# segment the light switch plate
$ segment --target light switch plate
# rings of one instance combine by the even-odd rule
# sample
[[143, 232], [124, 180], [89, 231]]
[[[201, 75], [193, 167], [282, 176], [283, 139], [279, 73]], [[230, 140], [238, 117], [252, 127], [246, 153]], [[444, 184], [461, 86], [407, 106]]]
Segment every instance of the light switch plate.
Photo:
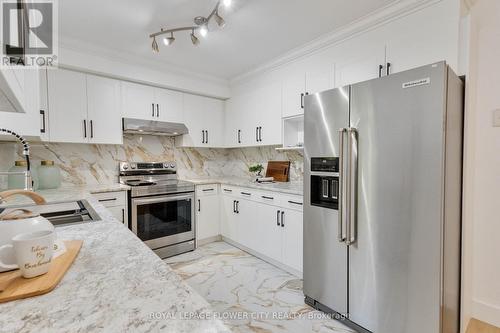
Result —
[[500, 109], [497, 109], [493, 111], [493, 127], [500, 127]]

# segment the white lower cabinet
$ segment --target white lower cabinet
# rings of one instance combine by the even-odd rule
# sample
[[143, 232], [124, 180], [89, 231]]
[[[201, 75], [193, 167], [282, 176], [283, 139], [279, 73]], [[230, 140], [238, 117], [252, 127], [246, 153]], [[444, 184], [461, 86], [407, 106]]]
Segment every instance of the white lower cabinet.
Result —
[[[261, 255], [263, 259], [267, 259], [298, 272], [302, 272], [303, 250], [302, 196], [286, 195], [273, 192], [256, 190], [248, 188], [241, 188], [222, 185], [221, 214], [221, 235], [226, 238], [253, 251], [257, 256]], [[263, 197], [273, 198], [272, 202], [263, 202]]]
[[216, 237], [221, 234], [219, 225], [220, 217], [220, 209], [218, 191], [218, 184], [212, 184], [210, 185], [197, 186], [196, 193], [196, 238], [197, 242]]
[[126, 191], [114, 191], [112, 192], [94, 193], [93, 196], [105, 207], [110, 211], [117, 220], [128, 226], [128, 212]]

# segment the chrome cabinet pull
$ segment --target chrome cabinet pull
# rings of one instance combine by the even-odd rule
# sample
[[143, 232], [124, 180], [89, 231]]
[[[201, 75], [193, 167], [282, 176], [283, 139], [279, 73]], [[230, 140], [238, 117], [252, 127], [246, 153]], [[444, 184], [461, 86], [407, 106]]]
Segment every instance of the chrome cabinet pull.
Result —
[[348, 235], [346, 243], [348, 245], [355, 244], [357, 237], [357, 183], [358, 161], [358, 155], [357, 151], [358, 147], [357, 130], [354, 128], [348, 128], [348, 145], [349, 149], [348, 156], [349, 160], [348, 181], [348, 185], [349, 189], [347, 198], [349, 211], [348, 228]]
[[284, 221], [284, 216], [285, 212], [283, 210], [281, 213], [281, 227], [284, 227], [285, 226]]
[[345, 215], [344, 208], [344, 164], [344, 136], [346, 132], [346, 128], [340, 128], [339, 131], [339, 185], [338, 202], [340, 203], [338, 206], [338, 241], [342, 243], [345, 242], [346, 238], [344, 235], [343, 228]]
[[279, 217], [280, 219], [280, 212], [282, 211], [278, 210], [277, 213], [276, 219], [278, 228], [280, 226], [280, 222]]

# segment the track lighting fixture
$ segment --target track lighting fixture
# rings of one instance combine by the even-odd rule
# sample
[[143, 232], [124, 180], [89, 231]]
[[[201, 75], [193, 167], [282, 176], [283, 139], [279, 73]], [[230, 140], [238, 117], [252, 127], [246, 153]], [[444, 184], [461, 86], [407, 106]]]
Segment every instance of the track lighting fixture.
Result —
[[206, 17], [202, 16], [198, 16], [194, 18], [194, 26], [190, 26], [170, 29], [162, 29], [158, 32], [151, 34], [149, 37], [153, 39], [152, 44], [152, 50], [157, 53], [159, 52], [159, 48], [155, 37], [162, 35], [169, 34], [171, 35], [168, 37], [163, 37], [163, 43], [167, 46], [172, 45], [175, 40], [173, 33], [180, 31], [191, 31], [190, 37], [191, 37], [192, 44], [196, 46], [200, 44], [199, 38], [194, 34], [197, 30], [202, 37], [205, 37], [209, 31], [208, 27], [211, 19], [214, 18], [215, 21], [220, 28], [224, 27], [226, 23], [225, 21], [219, 13], [219, 8], [222, 2], [225, 7], [229, 7], [233, 1], [230, 0], [219, 0], [214, 8], [210, 14]]

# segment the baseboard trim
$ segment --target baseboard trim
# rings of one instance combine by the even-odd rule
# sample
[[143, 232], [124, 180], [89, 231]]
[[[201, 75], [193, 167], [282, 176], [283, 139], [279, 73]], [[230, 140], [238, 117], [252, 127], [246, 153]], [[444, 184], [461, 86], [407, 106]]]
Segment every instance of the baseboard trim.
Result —
[[495, 326], [500, 327], [500, 307], [495, 305], [475, 300], [473, 300], [472, 309], [473, 309], [472, 313], [472, 317], [484, 322]]
[[216, 235], [218, 236], [214, 236], [202, 239], [196, 241], [196, 247], [201, 246], [214, 242], [220, 241], [222, 240], [222, 236], [220, 235]]
[[274, 266], [286, 271], [291, 274], [301, 279], [303, 278], [303, 273], [293, 268], [283, 264], [260, 253], [241, 244], [235, 241], [224, 236], [222, 236], [222, 240], [227, 243], [236, 247], [252, 255], [269, 263]]

